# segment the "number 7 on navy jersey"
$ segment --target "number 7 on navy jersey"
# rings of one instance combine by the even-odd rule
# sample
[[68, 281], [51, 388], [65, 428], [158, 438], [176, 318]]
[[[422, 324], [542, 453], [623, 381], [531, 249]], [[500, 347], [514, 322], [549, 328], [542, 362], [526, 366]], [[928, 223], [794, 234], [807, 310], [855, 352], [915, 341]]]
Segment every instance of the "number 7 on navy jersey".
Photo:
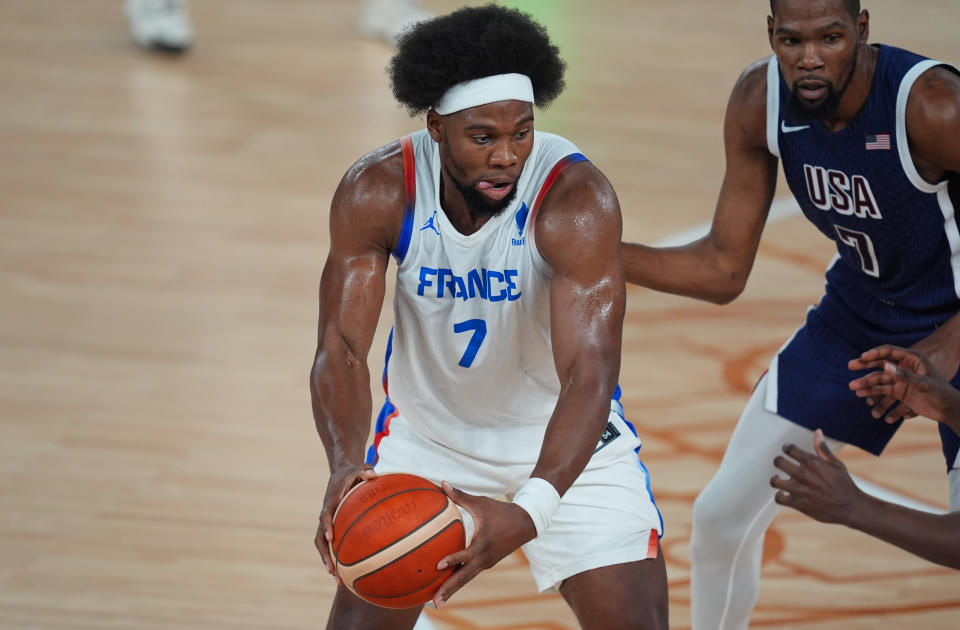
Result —
[[454, 325], [454, 333], [460, 333], [473, 331], [473, 335], [470, 340], [463, 355], [458, 363], [461, 367], [470, 368], [486, 335], [486, 322], [482, 319], [471, 319]]
[[879, 266], [873, 244], [869, 236], [865, 233], [847, 228], [838, 225], [834, 225], [836, 231], [841, 242], [856, 249], [860, 257], [862, 270], [868, 275], [879, 279]]

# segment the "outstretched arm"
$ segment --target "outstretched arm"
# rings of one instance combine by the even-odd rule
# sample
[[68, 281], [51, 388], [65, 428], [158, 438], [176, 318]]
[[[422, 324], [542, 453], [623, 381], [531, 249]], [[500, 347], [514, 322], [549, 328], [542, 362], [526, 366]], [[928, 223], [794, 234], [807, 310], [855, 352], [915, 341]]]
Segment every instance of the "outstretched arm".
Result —
[[768, 150], [766, 140], [766, 64], [762, 62], [747, 69], [735, 86], [728, 105], [724, 126], [724, 137], [727, 166], [711, 229], [705, 237], [679, 247], [657, 248], [631, 243], [623, 243], [623, 264], [627, 281], [656, 290], [697, 298], [720, 304], [730, 302], [742, 292], [752, 267], [776, 186], [777, 160]]
[[778, 456], [774, 461], [775, 466], [787, 474], [787, 478], [776, 476], [771, 479], [771, 485], [779, 490], [775, 497], [777, 503], [794, 508], [822, 522], [842, 524], [878, 538], [935, 563], [960, 570], [960, 512], [942, 515], [919, 511], [871, 497], [856, 487], [845, 466], [826, 446], [822, 432], [818, 430], [814, 437], [815, 455], [792, 444], [783, 448], [788, 457]]
[[[469, 580], [542, 532], [562, 496], [580, 475], [592, 455], [606, 424], [619, 372], [625, 288], [620, 261], [621, 216], [617, 198], [607, 179], [589, 162], [581, 162], [563, 171], [544, 201], [534, 228], [538, 248], [553, 270], [550, 292], [551, 335], [555, 365], [560, 382], [560, 391], [531, 480], [518, 492], [513, 504], [468, 495], [446, 487], [452, 498], [473, 514], [477, 534], [468, 548], [445, 559], [439, 569], [459, 562], [463, 565], [438, 590], [433, 601], [440, 606]], [[534, 497], [530, 504], [522, 503], [521, 496]]]
[[334, 573], [327, 543], [332, 539], [332, 516], [342, 497], [357, 481], [374, 476], [372, 469], [364, 464], [364, 450], [369, 431], [372, 407], [367, 356], [375, 331], [385, 291], [385, 276], [389, 252], [395, 243], [394, 235], [399, 234], [399, 219], [402, 206], [402, 173], [396, 144], [365, 157], [346, 174], [334, 196], [330, 216], [330, 250], [321, 278], [317, 350], [310, 374], [310, 389], [316, 428], [325, 447], [330, 474], [315, 542], [328, 571]]

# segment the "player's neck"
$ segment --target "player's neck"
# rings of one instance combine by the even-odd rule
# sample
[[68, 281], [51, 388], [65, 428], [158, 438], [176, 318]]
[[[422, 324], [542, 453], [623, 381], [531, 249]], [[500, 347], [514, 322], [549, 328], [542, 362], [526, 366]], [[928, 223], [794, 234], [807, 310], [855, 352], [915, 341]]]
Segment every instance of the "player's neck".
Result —
[[440, 194], [441, 210], [453, 226], [460, 234], [469, 235], [478, 231], [493, 215], [488, 213], [482, 214], [475, 213], [454, 184], [449, 181], [449, 175], [444, 168], [441, 169]]
[[862, 111], [869, 97], [872, 87], [880, 49], [869, 45], [864, 45], [860, 51], [852, 77], [843, 94], [836, 112], [830, 117], [821, 121], [830, 131], [835, 132], [847, 127]]

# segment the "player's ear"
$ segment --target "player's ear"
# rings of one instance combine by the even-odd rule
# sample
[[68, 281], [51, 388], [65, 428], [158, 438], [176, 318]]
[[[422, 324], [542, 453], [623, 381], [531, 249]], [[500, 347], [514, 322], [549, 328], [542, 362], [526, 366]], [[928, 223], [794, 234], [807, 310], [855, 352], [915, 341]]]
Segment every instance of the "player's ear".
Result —
[[444, 118], [431, 108], [427, 114], [427, 130], [433, 140], [438, 143], [442, 140], [443, 136]]
[[771, 48], [774, 48], [773, 44], [774, 26], [774, 18], [771, 16], [767, 16], [767, 24], [768, 38]]
[[862, 43], [866, 43], [869, 38], [869, 11], [865, 9], [859, 13], [857, 20], [858, 38]]

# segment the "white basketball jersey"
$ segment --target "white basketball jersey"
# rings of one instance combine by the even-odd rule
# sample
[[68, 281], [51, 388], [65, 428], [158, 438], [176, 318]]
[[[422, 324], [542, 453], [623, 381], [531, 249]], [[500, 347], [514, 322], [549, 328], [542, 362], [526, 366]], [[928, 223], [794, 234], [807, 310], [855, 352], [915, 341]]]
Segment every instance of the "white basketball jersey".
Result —
[[407, 201], [402, 235], [395, 254], [398, 261], [393, 328], [384, 383], [389, 398], [380, 422], [404, 422], [423, 437], [465, 454], [490, 461], [536, 462], [547, 425], [561, 391], [551, 347], [549, 296], [552, 271], [535, 247], [533, 226], [540, 203], [561, 170], [584, 158], [573, 144], [557, 135], [535, 131], [533, 148], [516, 185], [518, 190], [512, 204], [469, 236], [456, 231], [440, 206], [440, 159], [437, 145], [425, 129], [402, 139]]

